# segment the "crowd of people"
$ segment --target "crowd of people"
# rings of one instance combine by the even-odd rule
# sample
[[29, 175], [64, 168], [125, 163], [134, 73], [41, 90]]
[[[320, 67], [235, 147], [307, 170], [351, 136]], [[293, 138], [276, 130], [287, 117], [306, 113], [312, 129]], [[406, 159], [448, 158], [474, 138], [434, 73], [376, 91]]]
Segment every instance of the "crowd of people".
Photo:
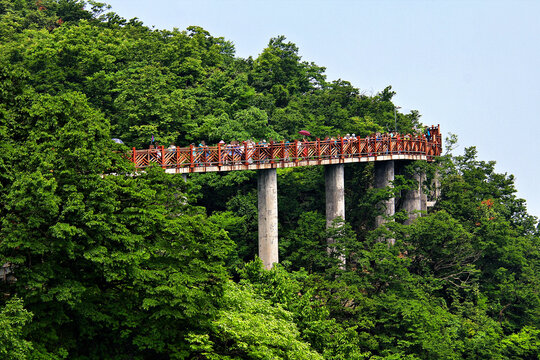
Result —
[[[308, 157], [309, 147], [316, 142], [310, 142], [304, 139], [291, 141], [286, 140], [276, 141], [272, 139], [257, 141], [249, 140], [242, 142], [234, 140], [227, 144], [223, 139], [215, 146], [208, 146], [203, 139], [197, 146], [193, 143], [188, 147], [181, 148], [183, 153], [187, 152], [190, 156], [190, 161], [198, 165], [206, 163], [216, 163], [229, 164], [246, 163], [251, 164], [254, 160], [263, 163], [277, 159], [283, 160], [304, 159]], [[396, 146], [392, 151], [389, 145], [384, 146], [377, 150], [376, 143], [390, 144], [396, 140], [398, 145], [400, 140], [431, 141], [433, 135], [428, 127], [423, 131], [419, 131], [403, 135], [393, 132], [384, 133], [376, 132], [362, 139], [354, 134], [346, 134], [345, 136], [329, 137], [320, 140], [319, 145], [325, 147], [326, 151], [325, 156], [332, 158], [340, 156], [338, 145], [363, 140], [367, 145], [367, 156], [373, 156], [375, 152], [382, 151], [387, 154], [391, 151], [403, 152], [403, 146]], [[150, 153], [155, 153], [155, 159], [160, 160], [163, 155], [163, 151], [169, 153], [178, 151], [174, 143], [166, 148], [152, 142], [150, 146]], [[351, 150], [347, 150], [347, 155], [352, 155]]]

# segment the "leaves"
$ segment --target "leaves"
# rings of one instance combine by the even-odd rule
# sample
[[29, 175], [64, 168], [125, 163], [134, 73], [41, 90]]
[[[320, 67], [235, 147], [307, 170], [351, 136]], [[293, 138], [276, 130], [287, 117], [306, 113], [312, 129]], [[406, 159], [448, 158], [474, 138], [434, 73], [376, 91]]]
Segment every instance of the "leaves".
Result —
[[[396, 129], [405, 134], [419, 125], [420, 112], [396, 113], [391, 86], [370, 97], [346, 80], [326, 81], [323, 67], [301, 60], [298, 47], [283, 36], [272, 38], [257, 58], [236, 58], [232, 43], [194, 25], [183, 31], [155, 30], [109, 12], [106, 4], [74, 0], [0, 1], [0, 265], [11, 281], [0, 281], [5, 297], [2, 301], [0, 354], [10, 358], [88, 358], [329, 359], [469, 359], [533, 358], [538, 352], [538, 325], [540, 321], [540, 261], [537, 219], [527, 214], [524, 200], [516, 198], [513, 175], [495, 173], [495, 163], [477, 160], [475, 148], [466, 149], [464, 155], [440, 157], [436, 166], [416, 162], [407, 169], [428, 174], [424, 189], [431, 191], [429, 182], [438, 172], [443, 190], [435, 208], [406, 227], [399, 212], [383, 227], [372, 229], [383, 199], [400, 196], [413, 182], [398, 174], [391, 189], [372, 189], [373, 165], [349, 164], [346, 168], [346, 216], [326, 229], [322, 166], [279, 170], [280, 265], [266, 272], [257, 257], [257, 201], [255, 172], [191, 174], [187, 182], [154, 166], [137, 175], [125, 155], [128, 147], [146, 147], [153, 138], [162, 145], [255, 139], [298, 140], [298, 130], [308, 130], [317, 138], [349, 133], [361, 136]], [[384, 237], [395, 239], [393, 247], [379, 240]], [[122, 139], [127, 146], [110, 141], [114, 136]]]

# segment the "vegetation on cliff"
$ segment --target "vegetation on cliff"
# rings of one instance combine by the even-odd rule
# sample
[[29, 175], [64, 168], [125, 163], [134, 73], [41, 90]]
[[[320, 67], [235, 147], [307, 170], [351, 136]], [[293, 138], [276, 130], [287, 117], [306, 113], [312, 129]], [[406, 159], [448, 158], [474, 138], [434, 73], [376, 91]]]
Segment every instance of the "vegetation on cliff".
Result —
[[[0, 0], [0, 264], [8, 264], [10, 281], [0, 281], [0, 358], [17, 359], [539, 359], [540, 347], [540, 241], [535, 218], [527, 214], [524, 201], [515, 197], [514, 177], [494, 172], [494, 162], [478, 161], [474, 147], [457, 156], [446, 154], [434, 165], [412, 164], [431, 174], [435, 165], [440, 173], [441, 196], [435, 207], [411, 225], [404, 225], [402, 212], [385, 228], [373, 229], [378, 202], [393, 191], [371, 189], [373, 166], [360, 164], [346, 166], [346, 224], [338, 229], [324, 229], [324, 178], [321, 167], [286, 169], [279, 171], [280, 265], [267, 272], [256, 259], [257, 237], [256, 176], [252, 171], [192, 175], [188, 183], [155, 167], [138, 176], [122, 155], [127, 148], [110, 140], [119, 137], [129, 146], [147, 147], [152, 136], [161, 144], [263, 139], [294, 139], [302, 128], [318, 136], [395, 130], [391, 86], [374, 95], [366, 95], [345, 80], [327, 81], [323, 67], [301, 60], [297, 47], [282, 36], [271, 39], [257, 58], [236, 58], [233, 44], [198, 27], [172, 31], [150, 29], [136, 19], [125, 20], [98, 2], [74, 0]], [[404, 134], [421, 125], [418, 111], [397, 114], [397, 129]], [[346, 267], [326, 252], [326, 236], [332, 236], [347, 259]], [[412, 185], [405, 175], [396, 177], [396, 193]], [[394, 247], [378, 240], [382, 237], [394, 238]]]

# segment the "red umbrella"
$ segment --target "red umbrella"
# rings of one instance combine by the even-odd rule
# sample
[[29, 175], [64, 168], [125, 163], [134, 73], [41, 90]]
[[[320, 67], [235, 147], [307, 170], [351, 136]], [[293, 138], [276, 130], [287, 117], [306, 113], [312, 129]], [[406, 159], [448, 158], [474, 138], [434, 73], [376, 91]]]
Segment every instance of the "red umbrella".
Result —
[[311, 133], [310, 132], [305, 130], [302, 130], [298, 132], [300, 135], [307, 136], [311, 136]]

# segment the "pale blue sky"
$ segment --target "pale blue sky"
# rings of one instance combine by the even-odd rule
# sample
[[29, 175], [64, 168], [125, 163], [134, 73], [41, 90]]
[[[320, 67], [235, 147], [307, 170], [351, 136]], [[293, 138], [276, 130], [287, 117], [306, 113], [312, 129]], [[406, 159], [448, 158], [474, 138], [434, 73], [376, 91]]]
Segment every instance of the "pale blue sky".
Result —
[[176, 0], [102, 0], [113, 6], [111, 10], [126, 18], [138, 17], [147, 25], [162, 29], [184, 29], [191, 25], [202, 26], [214, 36], [222, 36], [235, 44], [238, 57], [257, 57], [272, 37], [283, 35], [298, 46], [303, 59], [325, 67], [328, 80], [345, 79], [367, 94], [376, 93], [390, 84], [397, 93], [394, 102], [405, 112], [415, 109], [420, 111], [424, 124], [440, 124], [444, 134], [450, 132], [458, 134], [460, 146], [477, 146], [480, 159], [497, 161], [497, 172], [515, 174], [519, 197], [526, 198], [530, 214], [540, 216], [540, 193], [537, 189], [540, 173], [536, 158], [540, 147], [538, 137], [540, 126], [540, 1], [429, 1], [277, 0]]

